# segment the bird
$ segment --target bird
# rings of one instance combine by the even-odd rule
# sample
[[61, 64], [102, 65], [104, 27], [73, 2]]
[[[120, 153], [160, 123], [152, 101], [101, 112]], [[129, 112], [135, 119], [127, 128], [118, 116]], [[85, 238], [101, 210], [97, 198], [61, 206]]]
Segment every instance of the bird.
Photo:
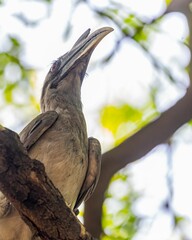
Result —
[[[82, 34], [68, 52], [58, 58], [52, 65], [44, 81], [40, 102], [41, 109], [41, 113], [35, 118], [19, 133], [20, 139], [30, 158], [39, 160], [44, 164], [46, 173], [56, 187], [61, 193], [68, 207], [77, 214], [78, 208], [82, 202], [87, 200], [93, 192], [99, 179], [101, 160], [101, 147], [99, 141], [94, 137], [87, 138], [87, 128], [82, 108], [81, 95], [81, 88], [91, 55], [96, 47], [103, 38], [113, 30], [111, 27], [103, 27], [90, 34], [90, 28]], [[0, 240], [29, 240], [33, 239], [33, 235], [29, 228], [24, 222], [16, 210], [2, 193], [0, 193]]]

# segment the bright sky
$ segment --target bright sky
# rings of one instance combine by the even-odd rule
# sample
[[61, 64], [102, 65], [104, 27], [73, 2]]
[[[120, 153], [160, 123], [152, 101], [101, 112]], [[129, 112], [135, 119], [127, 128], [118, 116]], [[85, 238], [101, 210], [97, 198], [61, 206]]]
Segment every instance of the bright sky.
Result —
[[[0, 22], [6, 24], [1, 24], [0, 29], [0, 50], [5, 49], [6, 45], [5, 35], [9, 33], [20, 37], [24, 43], [25, 49], [23, 60], [27, 62], [29, 66], [34, 66], [38, 68], [38, 82], [36, 83], [37, 95], [39, 97], [44, 78], [49, 68], [52, 61], [64, 53], [71, 47], [80, 34], [88, 28], [94, 30], [100, 27], [109, 25], [109, 22], [105, 24], [96, 18], [86, 5], [81, 4], [73, 14], [73, 18], [71, 23], [73, 27], [69, 40], [64, 43], [62, 36], [65, 27], [71, 10], [70, 1], [66, 1], [58, 0], [54, 2], [53, 8], [50, 12], [50, 17], [44, 20], [37, 26], [33, 28], [28, 28], [12, 15], [16, 13], [27, 13], [27, 17], [34, 20], [42, 17], [47, 14], [46, 6], [37, 1], [32, 3], [28, 1], [9, 0], [0, 10]], [[89, 134], [94, 136], [100, 139], [104, 150], [108, 149], [111, 145], [113, 140], [110, 134], [102, 129], [98, 126], [99, 110], [106, 104], [113, 104], [127, 102], [139, 106], [148, 100], [148, 94], [151, 85], [157, 84], [154, 80], [154, 74], [157, 78], [159, 74], [155, 72], [145, 54], [132, 42], [124, 42], [114, 59], [111, 61], [110, 65], [95, 68], [89, 67], [88, 72], [88, 77], [85, 78], [82, 90], [82, 98], [85, 114], [87, 121]], [[144, 226], [142, 232], [133, 240], [154, 240], [154, 234], [156, 240], [177, 240], [178, 238], [171, 236], [171, 220], [164, 212], [158, 213], [158, 208], [167, 195], [166, 181], [167, 169], [167, 150], [165, 146], [159, 146], [143, 159], [131, 165], [128, 169], [132, 174], [132, 180], [136, 190], [142, 193], [143, 198], [136, 203], [135, 209], [139, 214], [153, 218], [154, 214], [156, 219], [152, 225]], [[171, 66], [174, 74], [182, 82], [183, 88], [179, 89], [166, 82], [162, 74], [161, 79], [163, 87], [158, 97], [158, 106], [160, 110], [163, 110], [172, 104], [180, 97], [184, 94], [184, 90], [188, 83], [188, 77], [180, 70], [179, 66], [186, 66], [189, 60], [189, 51], [176, 42], [186, 38], [188, 31], [185, 18], [180, 14], [171, 14], [164, 19], [160, 27], [163, 33], [154, 35], [154, 40], [150, 50], [155, 55], [166, 65]], [[179, 214], [188, 216], [189, 220], [189, 226], [192, 226], [192, 210], [191, 206], [192, 198], [192, 190], [188, 187], [189, 183], [192, 179], [191, 171], [192, 167], [190, 156], [192, 155], [191, 136], [191, 131], [187, 128], [182, 134], [182, 140], [177, 139], [175, 150], [173, 156], [174, 188], [174, 207]], [[142, 14], [144, 18], [150, 19], [160, 13], [164, 8], [164, 2], [160, 0], [156, 1], [152, 0], [138, 1], [140, 0], [131, 0], [127, 3], [132, 11]], [[93, 63], [109, 53], [113, 46], [114, 40], [118, 38], [118, 32], [114, 31], [103, 40], [94, 52], [91, 61]], [[90, 1], [96, 5], [102, 7], [107, 1]], [[13, 121], [8, 121], [6, 126], [14, 128]], [[115, 186], [119, 189], [124, 189], [126, 186]], [[188, 230], [190, 234], [192, 237], [192, 232]], [[183, 139], [187, 139], [183, 143]]]

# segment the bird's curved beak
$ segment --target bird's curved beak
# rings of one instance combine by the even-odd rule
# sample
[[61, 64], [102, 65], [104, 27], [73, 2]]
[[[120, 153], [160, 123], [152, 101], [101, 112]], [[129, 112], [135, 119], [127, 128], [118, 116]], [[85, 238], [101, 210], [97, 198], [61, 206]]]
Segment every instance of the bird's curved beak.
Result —
[[76, 66], [76, 64], [87, 59], [85, 68], [87, 68], [88, 62], [91, 55], [93, 51], [100, 41], [108, 34], [113, 31], [113, 29], [109, 27], [104, 27], [94, 31], [91, 35], [90, 33], [90, 29], [83, 33], [79, 39], [78, 39], [74, 45], [71, 50], [62, 56], [60, 58], [61, 63], [60, 64], [58, 74], [59, 72], [59, 77], [60, 79], [64, 78], [69, 71]]

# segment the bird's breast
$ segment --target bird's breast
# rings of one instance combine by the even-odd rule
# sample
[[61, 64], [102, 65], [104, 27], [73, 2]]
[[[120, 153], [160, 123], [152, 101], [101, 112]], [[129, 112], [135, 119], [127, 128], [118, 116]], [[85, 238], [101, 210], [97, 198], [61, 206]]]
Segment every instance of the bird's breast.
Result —
[[56, 187], [60, 190], [66, 201], [70, 207], [73, 207], [79, 193], [81, 187], [85, 178], [86, 173], [88, 164], [88, 142], [87, 138], [86, 127], [83, 115], [75, 113], [71, 114], [64, 113], [59, 115], [58, 119], [54, 125], [44, 133], [34, 146], [30, 149], [29, 153], [30, 157], [40, 160], [45, 166], [46, 171], [49, 177], [53, 182]]

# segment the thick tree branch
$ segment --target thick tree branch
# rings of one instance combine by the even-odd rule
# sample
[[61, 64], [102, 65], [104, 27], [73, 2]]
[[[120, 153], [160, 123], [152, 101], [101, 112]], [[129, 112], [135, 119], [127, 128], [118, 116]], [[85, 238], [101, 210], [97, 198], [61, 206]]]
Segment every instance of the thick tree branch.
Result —
[[93, 239], [76, 217], [66, 205], [61, 194], [54, 186], [47, 176], [43, 164], [36, 160], [31, 160], [28, 156], [21, 143], [17, 134], [0, 126], [0, 189], [10, 201], [18, 211], [23, 219], [29, 226], [33, 233], [43, 239], [61, 240], [64, 239], [71, 240], [69, 239], [93, 240]]
[[186, 14], [190, 12], [189, 5], [191, 2], [191, 0], [181, 0], [183, 1], [177, 0], [173, 0], [169, 6], [168, 7], [166, 12], [180, 12], [186, 15]]
[[[164, 142], [181, 126], [192, 118], [192, 87], [189, 87], [184, 97], [180, 100], [172, 107], [163, 113], [162, 113], [160, 117], [142, 129], [134, 135], [125, 141], [117, 147], [103, 154], [101, 173], [100, 179], [97, 187], [92, 197], [85, 205], [85, 225], [90, 232], [96, 237], [99, 237], [102, 232], [101, 220], [102, 214], [102, 206], [104, 199], [104, 195], [107, 188], [110, 180], [114, 173], [115, 173], [129, 163], [137, 160], [142, 157], [159, 144]], [[168, 7], [167, 13], [169, 12], [178, 11], [184, 13], [187, 18], [189, 25], [190, 33], [192, 28], [192, 15], [189, 9], [189, 4], [192, 0], [173, 0], [172, 4]], [[192, 78], [192, 65], [190, 65], [190, 72], [189, 74], [191, 80]], [[192, 38], [190, 38], [190, 49], [192, 49]]]
[[184, 97], [180, 100], [172, 107], [163, 113], [162, 113], [160, 117], [142, 129], [131, 137], [127, 139], [117, 147], [103, 154], [100, 180], [94, 193], [90, 200], [85, 204], [85, 225], [88, 231], [95, 237], [99, 237], [102, 231], [101, 224], [102, 206], [105, 192], [108, 186], [110, 180], [114, 173], [127, 165], [127, 164], [137, 160], [145, 155], [156, 146], [168, 140], [171, 135], [181, 126], [192, 118], [192, 86], [187, 91]]

